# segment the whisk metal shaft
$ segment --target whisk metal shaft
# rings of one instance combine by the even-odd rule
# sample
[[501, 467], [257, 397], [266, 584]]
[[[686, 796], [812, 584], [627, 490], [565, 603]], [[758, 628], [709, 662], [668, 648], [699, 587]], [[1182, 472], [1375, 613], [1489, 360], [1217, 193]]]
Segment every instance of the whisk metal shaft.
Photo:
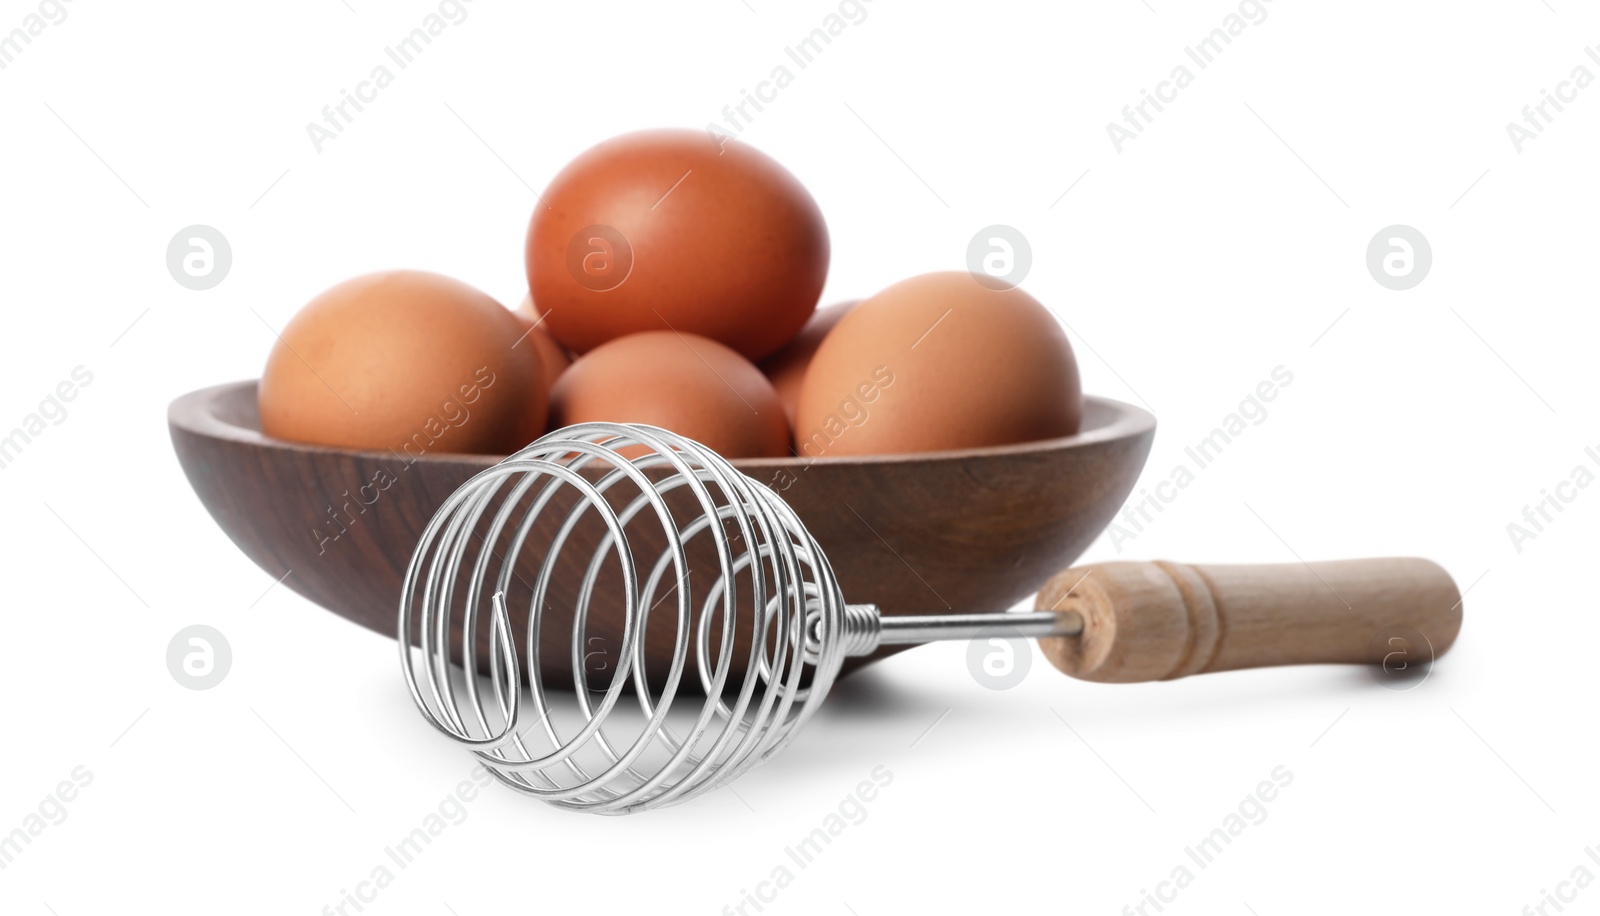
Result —
[[963, 614], [885, 617], [881, 619], [880, 645], [902, 645], [941, 641], [969, 640], [993, 634], [998, 629], [1013, 631], [1016, 636], [1030, 638], [1080, 636], [1084, 627], [1083, 619], [1077, 612], [1040, 612], [997, 614]]
[[[839, 637], [844, 656], [866, 656], [885, 645], [914, 645], [937, 641], [959, 641], [999, 635], [1030, 638], [1079, 636], [1085, 627], [1082, 617], [1075, 611], [995, 614], [905, 615], [884, 616], [874, 604], [846, 604]], [[807, 624], [807, 649], [815, 654], [823, 643], [822, 618], [820, 614], [811, 614]]]

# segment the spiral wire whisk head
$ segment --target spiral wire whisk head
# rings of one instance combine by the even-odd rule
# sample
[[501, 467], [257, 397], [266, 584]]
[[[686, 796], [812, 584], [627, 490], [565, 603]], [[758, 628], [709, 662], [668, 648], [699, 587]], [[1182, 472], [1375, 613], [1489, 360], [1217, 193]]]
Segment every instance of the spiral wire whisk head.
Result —
[[[622, 814], [677, 803], [718, 787], [781, 750], [820, 703], [850, 647], [847, 608], [825, 556], [785, 501], [704, 446], [659, 428], [630, 424], [588, 423], [554, 432], [474, 477], [448, 498], [424, 531], [406, 572], [398, 621], [402, 670], [417, 707], [434, 727], [481, 758], [499, 782], [564, 808]], [[557, 704], [546, 690], [548, 652], [570, 645], [573, 698]], [[672, 644], [671, 664], [650, 670], [645, 645], [652, 639]], [[592, 678], [597, 654], [606, 670]], [[516, 622], [525, 601], [526, 623]]]

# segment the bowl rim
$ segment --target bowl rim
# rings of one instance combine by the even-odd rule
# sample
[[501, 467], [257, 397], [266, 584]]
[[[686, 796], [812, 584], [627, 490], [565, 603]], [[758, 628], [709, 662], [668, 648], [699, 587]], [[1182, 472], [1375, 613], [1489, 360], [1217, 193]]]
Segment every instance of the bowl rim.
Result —
[[[1145, 435], [1154, 430], [1157, 419], [1146, 409], [1115, 399], [1091, 395], [1085, 396], [1085, 420], [1095, 413], [1104, 413], [1105, 422], [1070, 436], [1001, 445], [895, 454], [807, 457], [796, 456], [731, 459], [731, 463], [738, 468], [767, 469], [820, 466], [829, 467], [934, 463], [956, 460], [1052, 453]], [[209, 386], [183, 394], [173, 400], [168, 409], [168, 426], [199, 436], [255, 446], [316, 454], [389, 458], [400, 454], [392, 450], [344, 448], [272, 438], [257, 429], [222, 420], [214, 409], [221, 397], [257, 387], [260, 379], [246, 379]], [[443, 462], [479, 464], [488, 467], [503, 460], [507, 456], [439, 451], [401, 458], [411, 462]]]

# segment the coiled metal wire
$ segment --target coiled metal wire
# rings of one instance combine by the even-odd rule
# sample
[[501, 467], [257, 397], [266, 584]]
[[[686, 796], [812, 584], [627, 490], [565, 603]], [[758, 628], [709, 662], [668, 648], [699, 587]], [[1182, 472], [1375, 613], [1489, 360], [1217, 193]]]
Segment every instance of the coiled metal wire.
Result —
[[[780, 751], [817, 707], [847, 654], [870, 644], [876, 613], [847, 607], [825, 556], [785, 501], [704, 446], [656, 427], [593, 422], [556, 431], [476, 476], [449, 497], [427, 526], [406, 572], [397, 621], [402, 670], [417, 707], [434, 728], [477, 755], [502, 784], [564, 808], [616, 814], [679, 803], [718, 787]], [[573, 694], [553, 699], [542, 676], [540, 646], [553, 638], [570, 645]], [[666, 672], [647, 670], [646, 633], [669, 630], [674, 650]], [[590, 657], [601, 630], [621, 635], [613, 667], [595, 679]], [[702, 562], [716, 575], [709, 587], [694, 588], [691, 573]], [[514, 626], [510, 602], [527, 601], [526, 627]], [[701, 695], [682, 689], [697, 676]], [[473, 635], [486, 633], [486, 654]], [[642, 542], [665, 546], [640, 553]]]

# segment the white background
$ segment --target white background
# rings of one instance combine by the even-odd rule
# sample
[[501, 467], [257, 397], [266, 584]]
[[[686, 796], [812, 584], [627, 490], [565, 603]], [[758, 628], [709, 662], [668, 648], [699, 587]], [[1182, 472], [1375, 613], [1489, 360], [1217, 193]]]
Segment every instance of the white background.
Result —
[[[743, 134], [804, 180], [827, 215], [834, 255], [824, 302], [863, 295], [918, 272], [961, 268], [973, 233], [994, 222], [1018, 227], [1035, 251], [1026, 287], [1068, 323], [1089, 392], [1150, 405], [1161, 423], [1144, 482], [1152, 485], [1277, 365], [1295, 376], [1271, 408], [1119, 555], [1196, 561], [1269, 561], [1416, 553], [1441, 561], [1469, 591], [1461, 641], [1415, 690], [1385, 690], [1360, 670], [1325, 667], [1223, 674], [1144, 686], [1096, 686], [1060, 677], [1040, 657], [1020, 687], [992, 692], [967, 674], [964, 644], [920, 648], [846, 681], [787, 754], [725, 790], [676, 808], [623, 819], [569, 815], [498, 789], [484, 793], [366, 911], [471, 916], [518, 908], [718, 913], [754, 888], [877, 765], [895, 781], [767, 910], [794, 913], [1124, 911], [1281, 764], [1295, 780], [1167, 909], [1173, 913], [1518, 912], [1571, 875], [1597, 843], [1592, 648], [1600, 639], [1593, 580], [1600, 488], [1589, 488], [1519, 551], [1506, 528], [1600, 446], [1594, 401], [1597, 86], [1585, 91], [1519, 154], [1504, 127], [1587, 59], [1600, 17], [1574, 0], [1458, 4], [1278, 1], [1119, 155], [1104, 128], [1236, 7], [1226, 2], [938, 3], [876, 0]], [[0, 426], [8, 431], [79, 364], [95, 376], [66, 416], [0, 473], [5, 598], [0, 833], [13, 829], [78, 765], [94, 780], [0, 876], [0, 911], [71, 916], [148, 907], [167, 913], [319, 913], [351, 889], [466, 776], [472, 762], [426, 729], [401, 685], [391, 640], [342, 621], [275, 584], [232, 546], [195, 500], [170, 450], [164, 410], [182, 392], [259, 373], [276, 327], [323, 287], [373, 268], [414, 267], [455, 275], [512, 304], [524, 293], [522, 242], [536, 187], [592, 142], [642, 126], [702, 126], [765, 76], [836, 4], [771, 0], [553, 5], [480, 0], [319, 154], [304, 130], [437, 6], [427, 0], [121, 3], [78, 0], [0, 74], [4, 320]], [[233, 271], [211, 291], [181, 289], [164, 266], [168, 239], [194, 222], [218, 227], [233, 244]], [[1406, 293], [1380, 288], [1364, 267], [1367, 241], [1394, 222], [1416, 226], [1433, 244], [1432, 273]], [[216, 626], [233, 644], [233, 672], [201, 693], [175, 684], [163, 659], [169, 638], [193, 622]], [[37, 0], [3, 0], [0, 32], [21, 24]], [[1104, 537], [1084, 559], [1119, 556]]]

